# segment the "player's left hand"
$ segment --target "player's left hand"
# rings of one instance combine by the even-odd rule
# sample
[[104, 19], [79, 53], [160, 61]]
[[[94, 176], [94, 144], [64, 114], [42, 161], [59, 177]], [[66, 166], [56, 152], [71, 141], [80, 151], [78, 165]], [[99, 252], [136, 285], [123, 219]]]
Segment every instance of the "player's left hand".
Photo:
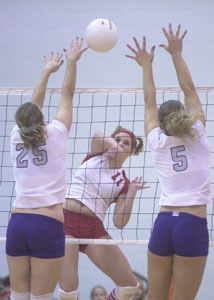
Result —
[[76, 61], [74, 62], [78, 61], [83, 53], [84, 52], [87, 50], [88, 50], [89, 47], [86, 47], [82, 49], [83, 42], [83, 38], [79, 39], [79, 37], [76, 37], [75, 41], [73, 40], [71, 40], [71, 45], [70, 50], [64, 49], [63, 49], [65, 53], [67, 60]]
[[57, 53], [55, 57], [54, 58], [54, 54], [52, 51], [51, 53], [49, 61], [45, 55], [44, 57], [44, 61], [45, 65], [44, 70], [49, 72], [52, 73], [56, 72], [60, 68], [63, 63], [63, 60], [60, 58], [62, 58], [62, 54]]
[[183, 40], [187, 32], [187, 30], [186, 29], [180, 37], [180, 32], [181, 26], [180, 24], [178, 25], [176, 33], [174, 34], [171, 23], [169, 23], [169, 29], [167, 33], [167, 30], [164, 28], [162, 28], [164, 34], [168, 42], [168, 45], [162, 44], [161, 44], [158, 46], [163, 48], [172, 55], [180, 54], [182, 51], [182, 46]]
[[146, 186], [146, 183], [148, 182], [142, 182], [142, 176], [138, 178], [137, 176], [133, 181], [132, 180], [129, 184], [129, 189], [133, 189], [137, 191], [140, 190], [149, 188], [149, 186]]
[[135, 60], [140, 66], [144, 67], [147, 65], [152, 63], [153, 62], [155, 46], [152, 47], [150, 53], [146, 51], [146, 38], [147, 37], [143, 36], [143, 43], [141, 48], [140, 46], [136, 38], [137, 37], [133, 37], [134, 42], [136, 47], [136, 49], [131, 46], [128, 43], [127, 46], [135, 55], [135, 56], [128, 55], [124, 55], [127, 57]]

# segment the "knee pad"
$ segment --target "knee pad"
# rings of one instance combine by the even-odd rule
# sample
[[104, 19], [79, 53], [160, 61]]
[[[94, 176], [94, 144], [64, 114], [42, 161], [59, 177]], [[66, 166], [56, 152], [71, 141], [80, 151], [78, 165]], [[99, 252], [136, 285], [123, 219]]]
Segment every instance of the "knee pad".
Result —
[[78, 300], [78, 294], [77, 290], [70, 292], [66, 292], [60, 288], [58, 290], [58, 300]]
[[128, 300], [132, 299], [136, 292], [138, 285], [137, 283], [137, 286], [133, 287], [127, 287], [117, 286], [108, 296], [107, 300]]
[[54, 299], [53, 295], [54, 295], [53, 291], [52, 293], [41, 295], [34, 295], [30, 294], [30, 300], [52, 300]]
[[30, 292], [24, 293], [17, 292], [11, 289], [11, 293], [10, 298], [12, 300], [30, 300]]

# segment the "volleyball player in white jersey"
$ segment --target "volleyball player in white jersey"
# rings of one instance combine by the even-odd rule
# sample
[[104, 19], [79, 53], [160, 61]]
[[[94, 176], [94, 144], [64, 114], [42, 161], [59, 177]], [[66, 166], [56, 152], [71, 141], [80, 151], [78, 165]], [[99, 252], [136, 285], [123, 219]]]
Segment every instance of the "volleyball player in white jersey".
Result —
[[[64, 203], [65, 229], [66, 236], [71, 238], [106, 239], [111, 238], [105, 229], [103, 223], [107, 210], [112, 202], [116, 202], [113, 218], [114, 225], [118, 228], [123, 228], [128, 222], [130, 217], [135, 196], [137, 191], [145, 188], [145, 183], [142, 183], [142, 178], [137, 177], [130, 183], [126, 176], [125, 171], [122, 167], [123, 162], [131, 155], [136, 155], [143, 149], [143, 142], [141, 138], [136, 138], [132, 132], [123, 128], [117, 128], [111, 136], [101, 131], [95, 132], [91, 142], [91, 151], [82, 164], [74, 174], [71, 182], [68, 186], [66, 197], [66, 202]], [[61, 300], [67, 299], [74, 300], [78, 299], [78, 263], [79, 251], [85, 253], [94, 264], [115, 282], [117, 286], [108, 296], [108, 300], [124, 300], [131, 299], [136, 290], [137, 282], [130, 266], [125, 256], [117, 245], [95, 245], [97, 244], [84, 245], [66, 244], [65, 257], [60, 281], [59, 298]]]
[[6, 250], [10, 276], [11, 288], [11, 299], [19, 300], [38, 299], [53, 300], [53, 293], [59, 278], [64, 254], [65, 240], [63, 224], [64, 220], [62, 208], [62, 202], [64, 202], [66, 182], [67, 145], [68, 135], [72, 122], [72, 101], [76, 79], [76, 64], [81, 55], [87, 48], [81, 50], [82, 42], [77, 37], [76, 42], [72, 41], [70, 50], [64, 50], [67, 62], [61, 97], [55, 119], [51, 123], [46, 125], [42, 111], [47, 83], [51, 73], [56, 72], [62, 65], [61, 55], [57, 54], [55, 59], [52, 52], [49, 62], [45, 59], [45, 65], [39, 83], [35, 89], [31, 101], [20, 106], [15, 114], [16, 122], [11, 134], [11, 155], [16, 186], [16, 197], [11, 212], [11, 218], [9, 222], [7, 233]]
[[182, 56], [182, 45], [186, 30], [180, 37], [180, 24], [174, 35], [171, 24], [169, 24], [169, 33], [163, 28], [164, 34], [168, 41], [168, 45], [160, 45], [170, 54], [177, 73], [178, 80], [185, 97], [185, 108], [180, 101], [174, 100], [167, 101], [157, 108], [156, 99], [156, 94], [152, 71], [152, 63], [154, 55], [154, 46], [149, 54], [146, 50], [146, 37], [143, 38], [143, 47], [138, 42], [134, 37], [136, 48], [128, 46], [135, 56], [126, 55], [135, 60], [143, 69], [143, 82], [145, 106], [145, 132], [153, 157], [154, 165], [161, 184], [162, 192], [160, 199], [160, 212], [155, 222], [148, 248], [148, 266], [149, 300], [167, 300], [168, 296], [171, 277], [174, 277], [173, 299], [191, 300], [195, 298], [202, 279], [208, 253], [209, 242], [206, 215], [206, 204], [211, 201], [209, 176], [210, 168], [210, 150], [205, 131], [205, 118], [200, 101], [187, 66]]

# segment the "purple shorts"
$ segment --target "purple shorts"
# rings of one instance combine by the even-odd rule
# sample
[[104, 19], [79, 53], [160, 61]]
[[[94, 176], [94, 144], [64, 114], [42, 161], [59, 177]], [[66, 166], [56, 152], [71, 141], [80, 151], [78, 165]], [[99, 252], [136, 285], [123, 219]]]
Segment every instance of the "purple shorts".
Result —
[[[64, 209], [63, 209], [65, 220], [64, 226], [66, 235], [71, 236], [76, 238], [91, 239], [98, 239], [107, 235], [108, 235], [107, 231], [105, 229], [102, 221], [97, 217], [87, 215], [79, 213], [75, 213], [71, 211]], [[83, 253], [84, 253], [86, 248], [87, 248], [87, 244], [80, 244], [79, 247], [79, 251]]]
[[19, 213], [15, 213], [11, 215], [7, 230], [6, 245], [6, 251], [7, 255], [12, 256], [31, 256], [37, 258], [41, 258], [46, 259], [63, 257], [65, 252], [65, 238], [64, 229], [63, 223], [55, 219], [43, 215]]
[[150, 239], [148, 247], [150, 251], [154, 254], [161, 256], [169, 256], [175, 254], [180, 256], [189, 257], [207, 256], [209, 247], [209, 238], [207, 224], [207, 220], [187, 213], [177, 212], [162, 212], [159, 213], [155, 222], [153, 230]]

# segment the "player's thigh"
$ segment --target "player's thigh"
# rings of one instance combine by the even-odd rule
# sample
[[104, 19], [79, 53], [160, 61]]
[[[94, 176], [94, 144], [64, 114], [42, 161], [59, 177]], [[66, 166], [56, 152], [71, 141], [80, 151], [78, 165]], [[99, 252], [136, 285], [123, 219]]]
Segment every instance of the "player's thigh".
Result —
[[117, 245], [88, 245], [85, 252], [91, 261], [102, 271], [114, 281], [116, 285], [123, 286], [136, 286], [137, 284], [136, 280], [131, 268], [127, 259], [120, 249]]
[[152, 253], [148, 250], [148, 299], [151, 300], [163, 300], [167, 299], [169, 293], [169, 289], [172, 275], [172, 270], [173, 256], [159, 256]]
[[[65, 255], [63, 263], [63, 265], [60, 277], [60, 287], [65, 291], [67, 292], [78, 289], [78, 270], [79, 250], [79, 245], [74, 244], [66, 243], [65, 248]], [[65, 237], [69, 238], [73, 237], [67, 236]]]
[[205, 267], [207, 259], [207, 256], [191, 257], [186, 257], [175, 255], [174, 254], [173, 265], [174, 282], [173, 295], [173, 299], [177, 299], [188, 300], [195, 299], [195, 297], [200, 286], [204, 272]]
[[10, 283], [11, 287], [14, 291], [23, 293], [31, 291], [30, 290], [30, 257], [28, 256], [18, 256], [16, 257], [7, 255], [7, 260], [9, 271], [10, 279]]
[[53, 292], [59, 279], [62, 267], [62, 265], [64, 257], [55, 258], [47, 259], [43, 259], [32, 257], [31, 260], [31, 294], [35, 295], [42, 295], [47, 294]]

